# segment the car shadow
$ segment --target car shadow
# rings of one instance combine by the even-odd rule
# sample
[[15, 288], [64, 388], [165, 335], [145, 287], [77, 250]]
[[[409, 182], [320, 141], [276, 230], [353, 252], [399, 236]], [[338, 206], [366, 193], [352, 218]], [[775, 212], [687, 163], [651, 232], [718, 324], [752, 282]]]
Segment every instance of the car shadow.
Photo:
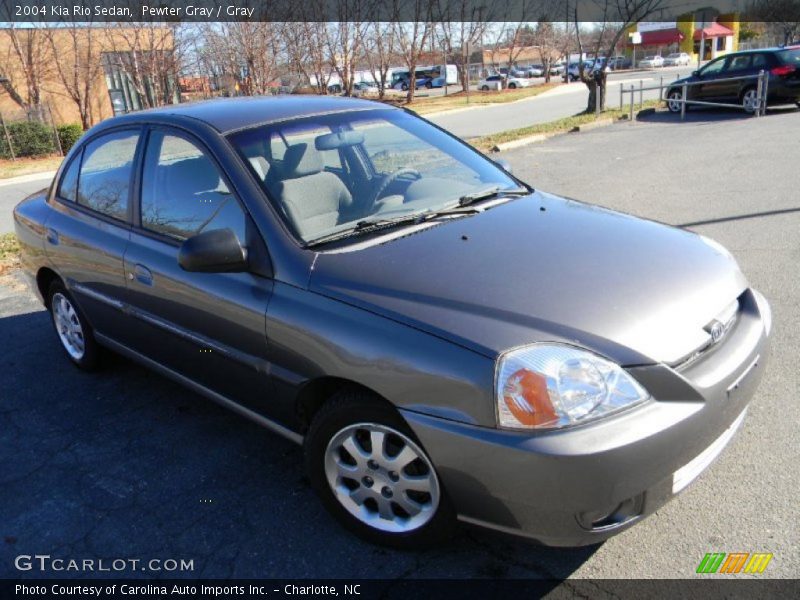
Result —
[[[636, 120], [640, 122], [653, 123], [714, 123], [756, 118], [738, 109], [719, 107], [705, 107], [695, 106], [686, 112], [683, 122], [679, 113], [672, 113], [664, 109], [654, 111], [645, 111], [637, 115]], [[768, 108], [765, 117], [793, 112], [800, 112], [800, 109], [792, 105]]]
[[[119, 356], [109, 354], [99, 372], [87, 373], [75, 368], [62, 353], [47, 314], [25, 293], [15, 295], [13, 307], [5, 297], [0, 303], [0, 369], [2, 383], [0, 409], [0, 535], [0, 577], [85, 577], [84, 572], [22, 573], [13, 569], [15, 555], [49, 554], [65, 559], [89, 557], [170, 558], [192, 560], [192, 571], [170, 573], [170, 577], [235, 578], [437, 578], [542, 579], [554, 587], [592, 557], [598, 546], [575, 549], [544, 548], [531, 542], [464, 527], [446, 545], [416, 552], [400, 552], [366, 544], [345, 531], [328, 515], [312, 491], [303, 471], [302, 448]], [[122, 575], [136, 578], [158, 577], [158, 573], [134, 570]]]

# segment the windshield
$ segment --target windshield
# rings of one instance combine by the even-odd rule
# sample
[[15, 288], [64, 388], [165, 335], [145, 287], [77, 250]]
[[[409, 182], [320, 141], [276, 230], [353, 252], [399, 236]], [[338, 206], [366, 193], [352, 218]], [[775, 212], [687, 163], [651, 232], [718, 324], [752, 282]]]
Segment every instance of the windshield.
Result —
[[343, 231], [363, 229], [363, 221], [393, 220], [440, 211], [457, 206], [465, 197], [519, 189], [519, 184], [503, 170], [479, 153], [424, 121], [401, 110], [380, 108], [299, 118], [237, 132], [229, 138], [236, 149], [245, 160], [289, 226], [303, 242], [310, 243]]

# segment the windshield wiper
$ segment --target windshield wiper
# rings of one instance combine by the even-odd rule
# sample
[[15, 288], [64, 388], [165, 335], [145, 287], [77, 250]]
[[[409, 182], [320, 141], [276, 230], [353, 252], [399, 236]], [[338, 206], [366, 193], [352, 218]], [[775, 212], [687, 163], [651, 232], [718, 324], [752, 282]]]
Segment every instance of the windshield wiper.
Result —
[[353, 227], [318, 238], [307, 243], [306, 248], [343, 239], [357, 235], [410, 224], [416, 225], [443, 216], [477, 213], [481, 211], [475, 208], [464, 208], [459, 206], [438, 210], [431, 210], [401, 215], [393, 218], [375, 218], [358, 221]]
[[467, 206], [475, 202], [503, 195], [526, 195], [530, 193], [530, 190], [521, 187], [519, 188], [512, 188], [506, 189], [499, 186], [494, 186], [461, 196], [458, 201], [458, 206], [462, 207]]

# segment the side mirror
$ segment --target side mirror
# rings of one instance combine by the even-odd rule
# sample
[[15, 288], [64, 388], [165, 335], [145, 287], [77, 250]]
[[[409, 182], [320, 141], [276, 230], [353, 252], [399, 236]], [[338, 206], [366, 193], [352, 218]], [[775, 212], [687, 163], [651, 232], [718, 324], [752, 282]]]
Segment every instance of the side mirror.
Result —
[[702, 77], [702, 76], [699, 70], [695, 70], [690, 74], [694, 77]]
[[208, 231], [193, 236], [184, 241], [179, 250], [178, 257], [178, 263], [184, 271], [213, 273], [222, 272], [242, 272], [248, 269], [247, 251], [241, 244], [233, 230], [228, 228]]
[[510, 174], [514, 173], [513, 172], [513, 168], [507, 160], [500, 158], [495, 161], [497, 165]]

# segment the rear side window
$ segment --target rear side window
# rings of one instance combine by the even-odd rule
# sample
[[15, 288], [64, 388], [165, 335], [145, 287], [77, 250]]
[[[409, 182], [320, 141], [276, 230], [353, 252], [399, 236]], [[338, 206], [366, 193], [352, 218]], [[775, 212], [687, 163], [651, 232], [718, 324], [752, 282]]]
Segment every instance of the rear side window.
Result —
[[133, 161], [140, 133], [133, 131], [122, 131], [103, 136], [89, 143], [85, 148], [78, 183], [77, 203], [105, 215], [121, 220], [126, 220], [128, 212], [129, 192]]
[[735, 71], [747, 69], [751, 67], [752, 55], [745, 55], [735, 56], [731, 58], [730, 63], [728, 67], [728, 71]]
[[153, 131], [150, 136], [145, 157], [141, 196], [141, 224], [143, 228], [181, 241], [203, 231], [231, 228], [242, 244], [246, 243], [246, 219], [244, 211], [223, 180], [215, 163], [194, 143], [184, 138], [160, 131]]
[[790, 50], [784, 50], [777, 53], [777, 55], [782, 63], [788, 65], [793, 65], [800, 69], [800, 49], [792, 49]]
[[75, 156], [61, 178], [57, 194], [61, 198], [74, 202], [77, 200], [77, 191], [78, 177], [80, 166], [80, 153]]

